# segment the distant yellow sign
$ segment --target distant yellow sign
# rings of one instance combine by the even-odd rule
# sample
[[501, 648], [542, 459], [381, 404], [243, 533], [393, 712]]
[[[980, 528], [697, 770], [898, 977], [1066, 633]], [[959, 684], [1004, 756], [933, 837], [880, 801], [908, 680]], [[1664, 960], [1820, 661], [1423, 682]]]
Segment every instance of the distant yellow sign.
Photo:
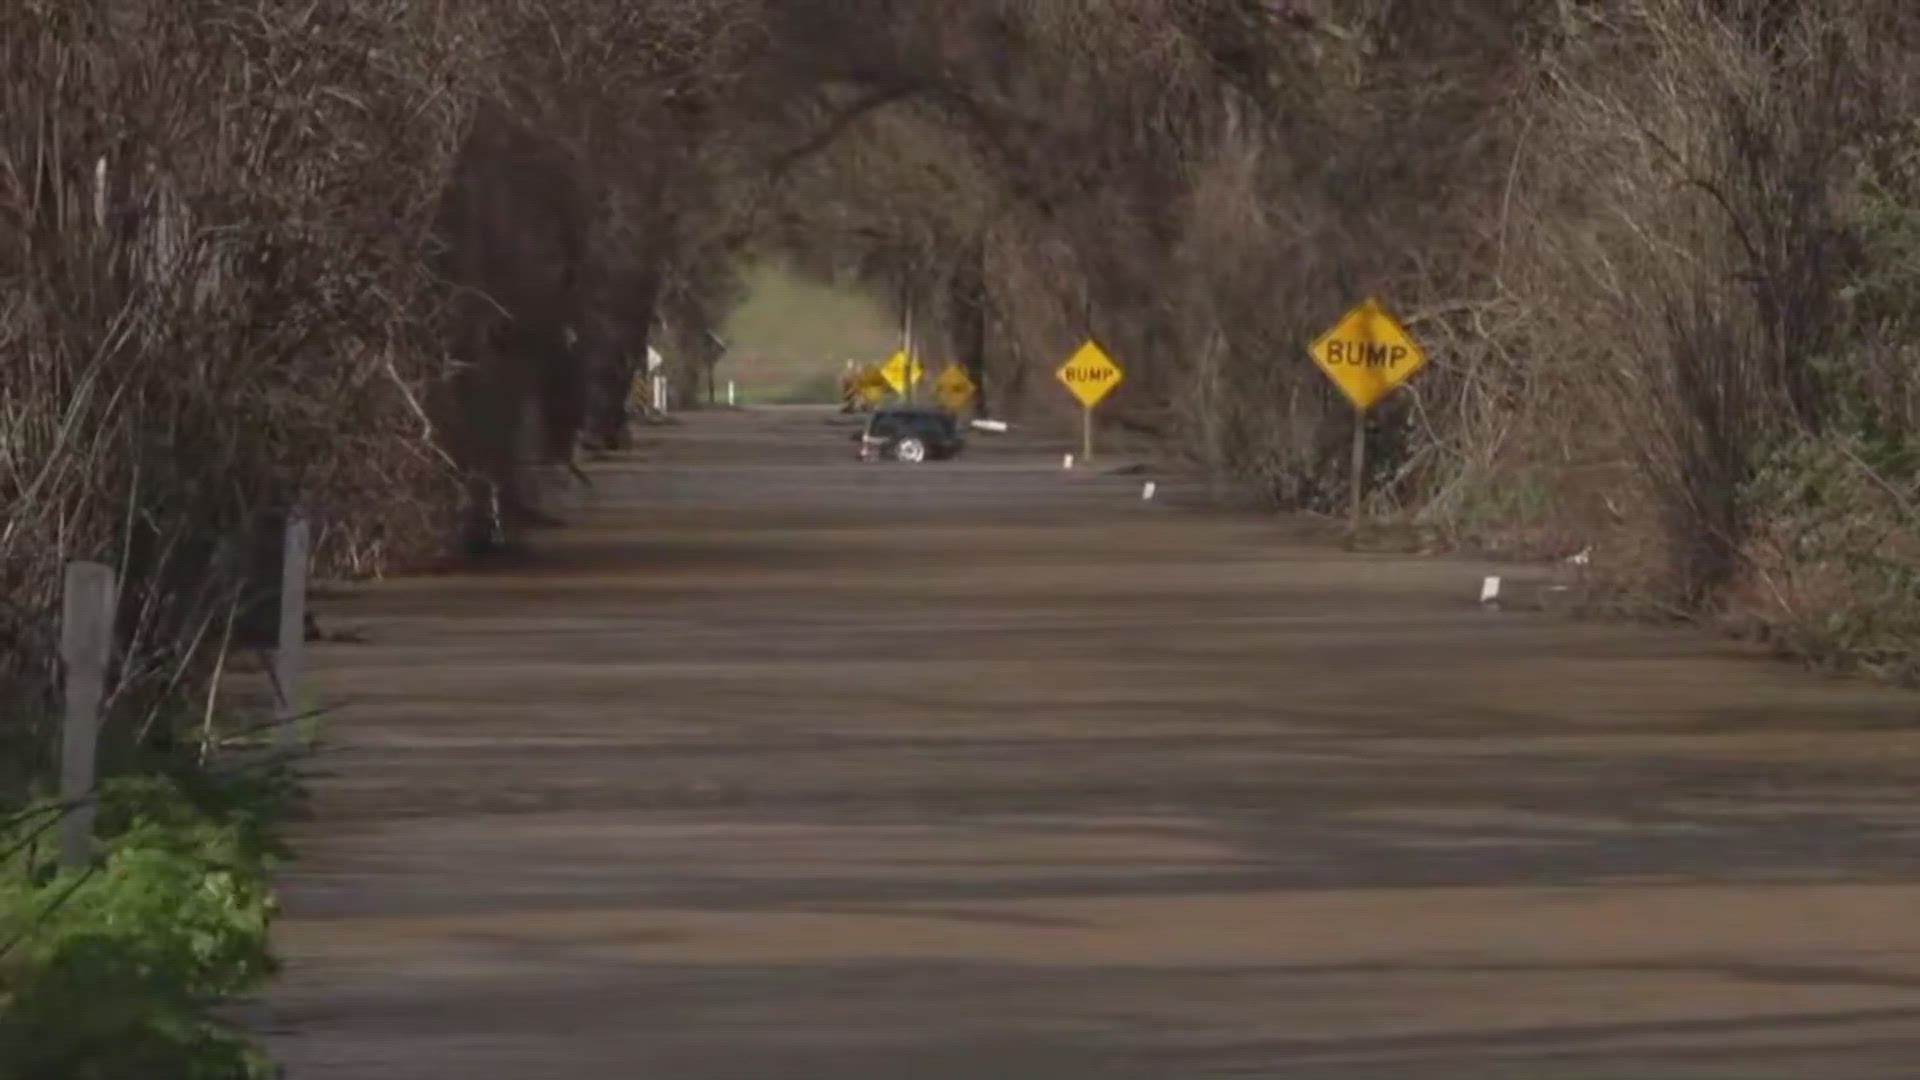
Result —
[[852, 392], [858, 400], [870, 405], [876, 405], [885, 399], [891, 389], [891, 384], [878, 365], [867, 365], [854, 374], [852, 382]]
[[918, 358], [910, 358], [903, 350], [895, 353], [881, 369], [882, 376], [895, 393], [905, 394], [910, 386], [918, 384], [924, 376], [924, 369]]
[[1064, 364], [1056, 372], [1058, 378], [1089, 411], [1094, 408], [1120, 385], [1124, 378], [1123, 371], [1096, 342], [1089, 340]]
[[957, 410], [962, 409], [972, 402], [977, 392], [977, 387], [964, 368], [956, 364], [946, 368], [936, 382], [935, 391], [941, 403], [950, 409]]
[[1362, 412], [1369, 409], [1418, 372], [1428, 363], [1425, 351], [1377, 299], [1369, 298], [1354, 308], [1310, 347], [1311, 358]]

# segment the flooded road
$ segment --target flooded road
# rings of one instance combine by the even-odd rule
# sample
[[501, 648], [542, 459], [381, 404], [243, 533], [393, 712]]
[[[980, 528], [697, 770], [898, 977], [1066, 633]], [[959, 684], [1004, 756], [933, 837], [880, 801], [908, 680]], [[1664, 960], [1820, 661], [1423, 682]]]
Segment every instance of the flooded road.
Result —
[[367, 641], [323, 647], [315, 660], [322, 696], [348, 703], [326, 726], [277, 937], [288, 969], [261, 1007], [260, 1028], [294, 1080], [586, 1080], [1286, 1078], [1831, 1078], [1912, 1076], [1920, 1056], [1920, 709], [1915, 698], [1751, 659], [1694, 635], [1481, 610], [1476, 566], [1314, 547], [1273, 519], [1208, 514], [1139, 499], [1139, 480], [1061, 473], [1057, 452], [1013, 445], [922, 468], [856, 464], [845, 431], [819, 412], [693, 415], [596, 473], [597, 494], [574, 528], [545, 537], [531, 569], [390, 581], [321, 607], [322, 619]]

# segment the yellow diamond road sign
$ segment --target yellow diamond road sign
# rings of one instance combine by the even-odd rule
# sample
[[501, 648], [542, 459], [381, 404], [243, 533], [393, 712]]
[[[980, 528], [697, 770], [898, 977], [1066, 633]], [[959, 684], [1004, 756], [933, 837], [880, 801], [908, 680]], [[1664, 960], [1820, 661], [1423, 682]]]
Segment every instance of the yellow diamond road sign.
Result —
[[1064, 364], [1057, 370], [1057, 378], [1089, 409], [1093, 409], [1123, 382], [1124, 374], [1117, 364], [1094, 341], [1088, 341]]
[[859, 370], [855, 376], [853, 386], [855, 394], [862, 400], [870, 404], [878, 404], [888, 393], [892, 385], [877, 365], [870, 365]]
[[895, 353], [881, 369], [881, 373], [887, 383], [895, 392], [904, 394], [910, 385], [918, 384], [924, 374], [924, 368], [916, 357], [910, 361], [904, 350]]
[[950, 408], [957, 409], [964, 407], [973, 399], [977, 388], [965, 370], [960, 365], [952, 365], [945, 369], [936, 384], [936, 390], [942, 403]]
[[1370, 298], [1353, 309], [1309, 348], [1314, 361], [1360, 410], [1366, 411], [1422, 369], [1428, 360], [1424, 350], [1378, 300]]

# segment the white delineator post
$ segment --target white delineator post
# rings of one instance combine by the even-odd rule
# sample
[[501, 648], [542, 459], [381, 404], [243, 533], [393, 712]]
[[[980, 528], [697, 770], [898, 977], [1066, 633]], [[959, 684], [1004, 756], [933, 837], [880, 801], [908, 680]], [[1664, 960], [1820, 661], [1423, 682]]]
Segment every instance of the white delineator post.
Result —
[[111, 652], [116, 606], [115, 574], [110, 567], [96, 562], [77, 561], [67, 564], [64, 581], [61, 654], [64, 666], [65, 700], [59, 797], [65, 809], [61, 832], [61, 862], [68, 869], [82, 868], [90, 862], [96, 807], [94, 802], [100, 709]]
[[727, 384], [727, 405], [733, 408], [736, 404], [736, 384], [732, 379]]
[[305, 515], [296, 511], [288, 515], [285, 530], [277, 649], [275, 655], [274, 672], [278, 693], [275, 739], [277, 745], [284, 750], [298, 743], [299, 691], [304, 672], [306, 595], [309, 555], [309, 526]]

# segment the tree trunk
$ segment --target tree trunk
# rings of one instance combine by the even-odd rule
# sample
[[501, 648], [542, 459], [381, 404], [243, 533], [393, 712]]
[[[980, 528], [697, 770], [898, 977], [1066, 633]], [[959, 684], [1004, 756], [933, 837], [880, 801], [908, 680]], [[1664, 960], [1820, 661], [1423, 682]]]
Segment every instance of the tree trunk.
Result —
[[992, 414], [988, 392], [987, 370], [988, 326], [988, 299], [985, 281], [985, 244], [977, 244], [965, 257], [953, 282], [954, 342], [962, 365], [976, 388], [975, 409], [978, 416], [989, 418]]

